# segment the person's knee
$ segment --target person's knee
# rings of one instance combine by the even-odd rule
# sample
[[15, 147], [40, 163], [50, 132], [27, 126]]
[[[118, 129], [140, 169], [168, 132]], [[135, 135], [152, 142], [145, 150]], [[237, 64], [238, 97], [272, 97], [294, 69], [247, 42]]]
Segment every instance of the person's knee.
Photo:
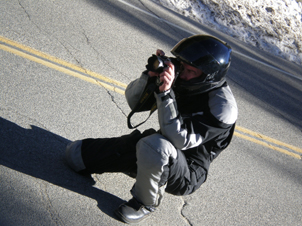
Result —
[[85, 169], [86, 168], [83, 162], [82, 156], [81, 153], [82, 140], [77, 140], [79, 141], [75, 141], [68, 144], [65, 151], [65, 158], [70, 168], [72, 168], [74, 171], [79, 172]]
[[138, 164], [142, 163], [148, 165], [148, 167], [153, 167], [157, 165], [162, 166], [168, 163], [170, 157], [175, 158], [176, 158], [177, 154], [175, 147], [169, 142], [166, 138], [159, 134], [155, 134], [141, 139], [137, 144], [137, 156]]

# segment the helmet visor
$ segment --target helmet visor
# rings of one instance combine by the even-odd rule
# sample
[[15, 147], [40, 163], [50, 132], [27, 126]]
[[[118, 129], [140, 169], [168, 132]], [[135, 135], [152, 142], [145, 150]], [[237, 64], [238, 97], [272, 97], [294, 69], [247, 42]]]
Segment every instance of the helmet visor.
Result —
[[213, 73], [219, 70], [220, 67], [229, 63], [230, 55], [232, 50], [226, 44], [215, 38], [208, 36], [199, 35], [189, 39], [191, 40], [189, 41], [185, 39], [178, 43], [171, 51], [175, 56], [179, 58], [183, 61], [190, 64], [195, 67], [201, 69], [204, 73], [209, 74]]

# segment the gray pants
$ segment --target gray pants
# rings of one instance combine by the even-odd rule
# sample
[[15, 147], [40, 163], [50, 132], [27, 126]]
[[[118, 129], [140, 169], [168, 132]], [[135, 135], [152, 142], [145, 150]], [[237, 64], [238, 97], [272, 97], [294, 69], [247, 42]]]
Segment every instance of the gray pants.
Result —
[[70, 167], [77, 172], [90, 173], [119, 172], [125, 172], [129, 175], [136, 175], [136, 182], [131, 191], [132, 195], [138, 200], [145, 205], [159, 205], [164, 191], [176, 195], [185, 195], [190, 194], [196, 190], [206, 179], [207, 169], [187, 162], [187, 158], [182, 151], [178, 150], [163, 136], [153, 131], [146, 131], [142, 133], [135, 131], [130, 134], [122, 137], [110, 138], [87, 139], [73, 142], [66, 147], [66, 158]]
[[177, 159], [177, 152], [174, 146], [163, 136], [159, 134], [154, 134], [144, 138], [139, 141], [136, 148], [137, 150], [136, 154], [137, 156], [137, 173], [136, 182], [132, 190], [132, 195], [141, 202], [145, 205], [159, 205], [161, 199], [167, 182], [167, 175], [165, 175], [165, 166], [168, 167], [170, 158]]

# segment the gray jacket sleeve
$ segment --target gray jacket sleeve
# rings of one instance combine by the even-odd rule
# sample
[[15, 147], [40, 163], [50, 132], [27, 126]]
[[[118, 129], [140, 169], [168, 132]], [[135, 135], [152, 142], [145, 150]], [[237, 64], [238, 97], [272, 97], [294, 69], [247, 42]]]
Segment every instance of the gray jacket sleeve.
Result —
[[[237, 119], [238, 109], [234, 98], [229, 87], [225, 87], [212, 91], [209, 96], [209, 106], [211, 114], [219, 123], [215, 124], [208, 121], [203, 112], [196, 112], [191, 114], [190, 119], [182, 118], [178, 111], [174, 93], [173, 90], [171, 90], [161, 93], [155, 95], [157, 101], [158, 115], [161, 133], [178, 149], [185, 150], [196, 147], [226, 132], [225, 131], [230, 129]], [[224, 126], [217, 125], [224, 124]]]
[[143, 92], [148, 81], [149, 75], [142, 73], [141, 77], [131, 82], [127, 87], [125, 91], [125, 94], [127, 102], [130, 108], [132, 109], [135, 107], [139, 100]]
[[[168, 91], [161, 93], [155, 95], [157, 102], [158, 112], [158, 116], [160, 127], [161, 132], [177, 149], [184, 150], [194, 147], [198, 146], [202, 143], [202, 139], [201, 135], [193, 133], [189, 134], [188, 130], [182, 128], [182, 122], [178, 112], [174, 94], [173, 90], [168, 90]], [[192, 127], [193, 130], [193, 124]]]

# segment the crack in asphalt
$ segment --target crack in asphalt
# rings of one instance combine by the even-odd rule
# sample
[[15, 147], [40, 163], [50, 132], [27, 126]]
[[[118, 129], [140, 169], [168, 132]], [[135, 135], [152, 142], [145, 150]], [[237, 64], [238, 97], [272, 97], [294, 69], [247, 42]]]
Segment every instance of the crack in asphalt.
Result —
[[106, 90], [108, 95], [109, 95], [111, 99], [113, 104], [117, 107], [124, 116], [127, 117], [127, 115], [123, 110], [118, 104], [115, 100], [114, 97], [110, 92], [111, 91]]
[[61, 219], [59, 214], [53, 206], [50, 198], [47, 191], [47, 186], [46, 182], [41, 181], [41, 183], [40, 188], [43, 201], [44, 204], [48, 213], [50, 214], [51, 218], [55, 224], [56, 225], [64, 225], [64, 223], [62, 219]]
[[186, 207], [186, 206], [190, 205], [185, 201], [183, 199], [183, 205], [180, 211], [181, 215], [186, 222], [191, 226], [193, 226], [193, 225], [189, 219], [185, 216], [184, 211]]
[[[120, 72], [112, 66], [110, 64], [106, 59], [106, 57], [100, 54], [97, 49], [93, 47], [85, 29], [80, 25], [82, 29], [82, 34], [84, 37], [86, 41], [86, 44], [98, 55], [96, 56], [108, 65], [106, 66], [108, 66], [119, 73], [123, 74]], [[48, 35], [49, 36], [51, 36], [48, 32], [44, 30], [33, 21], [31, 16], [24, 6], [22, 4], [20, 0], [18, 0], [19, 5], [22, 9], [28, 18], [31, 23], [41, 32], [42, 32]], [[75, 60], [78, 65], [86, 71], [88, 70], [86, 69], [85, 69], [80, 61], [76, 58], [65, 44], [57, 38], [52, 36], [56, 41], [57, 40], [60, 45], [64, 47], [64, 48], [71, 57]], [[111, 92], [104, 87], [102, 88], [104, 88], [111, 99], [112, 103], [116, 106], [125, 117], [127, 117], [126, 113], [125, 113], [115, 100], [113, 95], [110, 93]]]
[[25, 8], [21, 3], [20, 0], [18, 0], [18, 2], [20, 6], [23, 10], [31, 22], [31, 16], [30, 15]]
[[[48, 32], [42, 29], [38, 24], [34, 22], [31, 15], [30, 14], [22, 4], [20, 0], [18, 0], [19, 5], [22, 9], [28, 18], [31, 23], [41, 32], [46, 34], [49, 37], [53, 37], [66, 51], [75, 61], [77, 65], [78, 65], [85, 70], [85, 73], [87, 71], [79, 59], [77, 59], [74, 55], [64, 43], [54, 36]], [[86, 41], [86, 43], [96, 54], [98, 59], [105, 64], [110, 68], [130, 80], [128, 76], [124, 74], [124, 73], [113, 66], [112, 66], [108, 60], [106, 60], [106, 56], [102, 55], [92, 44], [88, 35], [85, 29], [85, 28], [80, 25], [80, 26], [82, 30], [81, 34], [83, 35]], [[127, 117], [126, 113], [125, 113], [115, 100], [113, 95], [107, 90], [106, 90], [112, 101], [125, 117]], [[70, 47], [74, 48], [75, 49], [74, 47], [70, 45]]]
[[48, 37], [52, 37], [56, 40], [57, 40], [60, 45], [64, 47], [64, 48], [71, 57], [75, 60], [78, 65], [82, 67], [82, 66], [81, 62], [77, 59], [67, 47], [67, 46], [64, 45], [62, 41], [61, 41], [57, 38], [55, 37], [50, 33], [42, 29], [38, 24], [33, 21], [31, 16], [26, 9], [22, 4], [20, 0], [18, 0], [18, 2], [20, 6], [23, 10], [27, 16], [29, 20], [40, 32], [45, 33]]

